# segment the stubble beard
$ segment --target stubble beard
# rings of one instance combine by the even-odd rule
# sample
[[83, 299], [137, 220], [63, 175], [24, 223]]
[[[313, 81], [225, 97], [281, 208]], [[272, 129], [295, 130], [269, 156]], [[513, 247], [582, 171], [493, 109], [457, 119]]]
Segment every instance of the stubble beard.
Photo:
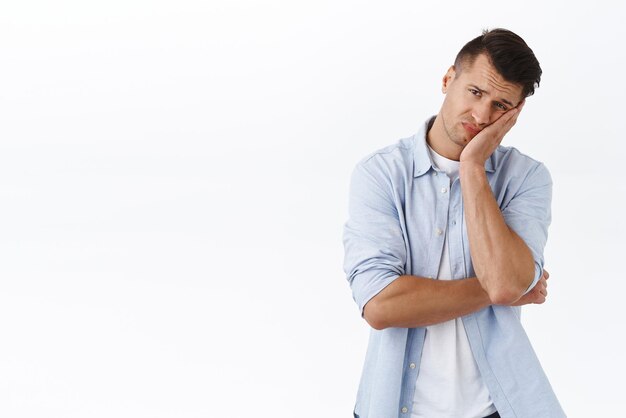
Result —
[[466, 146], [469, 141], [464, 137], [462, 137], [462, 140], [456, 140], [459, 138], [455, 136], [455, 135], [454, 131], [449, 127], [443, 114], [442, 112], [441, 118], [442, 116], [442, 121], [444, 129], [445, 130], [449, 140], [454, 144], [462, 149]]

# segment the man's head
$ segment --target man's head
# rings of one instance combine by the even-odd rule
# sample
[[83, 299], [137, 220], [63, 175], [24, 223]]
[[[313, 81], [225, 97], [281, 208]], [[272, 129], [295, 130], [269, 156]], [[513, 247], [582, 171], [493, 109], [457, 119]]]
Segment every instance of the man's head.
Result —
[[477, 133], [500, 118], [504, 113], [518, 106], [527, 97], [534, 93], [534, 88], [539, 85], [541, 69], [532, 51], [518, 35], [503, 29], [495, 29], [487, 32], [467, 43], [458, 54], [454, 65], [449, 68], [442, 81], [442, 90], [446, 97], [434, 126], [429, 135], [429, 142], [436, 146], [442, 154], [454, 159], [458, 158], [462, 150]]
[[489, 31], [485, 30], [481, 35], [468, 42], [458, 53], [454, 63], [457, 73], [470, 66], [479, 55], [485, 55], [496, 70], [505, 80], [521, 86], [523, 98], [533, 95], [535, 88], [539, 87], [542, 70], [533, 52], [522, 38], [507, 29], [494, 29]]

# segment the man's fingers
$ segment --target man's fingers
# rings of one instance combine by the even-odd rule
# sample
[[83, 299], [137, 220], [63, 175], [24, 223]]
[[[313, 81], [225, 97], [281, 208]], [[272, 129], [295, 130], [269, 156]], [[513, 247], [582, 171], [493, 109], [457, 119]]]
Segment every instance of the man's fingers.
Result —
[[519, 115], [521, 108], [517, 107], [509, 110], [502, 115], [497, 121], [493, 123], [494, 129], [499, 129], [500, 135], [503, 137], [515, 124]]
[[517, 108], [515, 108], [507, 112], [511, 114], [507, 122], [507, 125], [509, 130], [515, 125], [521, 109]]
[[549, 275], [548, 271], [544, 269], [543, 274], [543, 276], [546, 278], [544, 279], [548, 279], [550, 275]]
[[504, 113], [497, 121], [492, 124], [497, 126], [496, 123], [501, 122], [500, 127], [502, 129], [506, 129], [507, 132], [515, 123], [517, 115], [519, 114], [519, 110], [517, 108], [513, 108]]

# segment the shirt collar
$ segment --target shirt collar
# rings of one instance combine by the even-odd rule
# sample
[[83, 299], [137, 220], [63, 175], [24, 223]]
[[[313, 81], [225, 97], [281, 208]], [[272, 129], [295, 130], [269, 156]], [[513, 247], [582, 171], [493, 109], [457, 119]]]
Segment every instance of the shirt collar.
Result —
[[[426, 140], [427, 133], [436, 116], [432, 116], [423, 124], [419, 132], [415, 135], [414, 158], [414, 177], [418, 177], [428, 172], [431, 168], [434, 169], [434, 164], [428, 151], [428, 146]], [[485, 162], [485, 172], [494, 172], [494, 155], [492, 154]]]

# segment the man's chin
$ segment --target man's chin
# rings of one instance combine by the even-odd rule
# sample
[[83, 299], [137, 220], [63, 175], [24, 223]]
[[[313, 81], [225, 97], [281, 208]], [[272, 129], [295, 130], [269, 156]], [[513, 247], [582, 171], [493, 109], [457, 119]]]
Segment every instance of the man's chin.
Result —
[[456, 143], [463, 146], [464, 146], [468, 144], [476, 135], [477, 134], [472, 135], [472, 134], [464, 130], [463, 134], [458, 137], [462, 139]]
[[467, 130], [464, 130], [464, 135], [463, 137], [465, 142], [468, 143], [477, 136], [479, 132], [471, 132]]

